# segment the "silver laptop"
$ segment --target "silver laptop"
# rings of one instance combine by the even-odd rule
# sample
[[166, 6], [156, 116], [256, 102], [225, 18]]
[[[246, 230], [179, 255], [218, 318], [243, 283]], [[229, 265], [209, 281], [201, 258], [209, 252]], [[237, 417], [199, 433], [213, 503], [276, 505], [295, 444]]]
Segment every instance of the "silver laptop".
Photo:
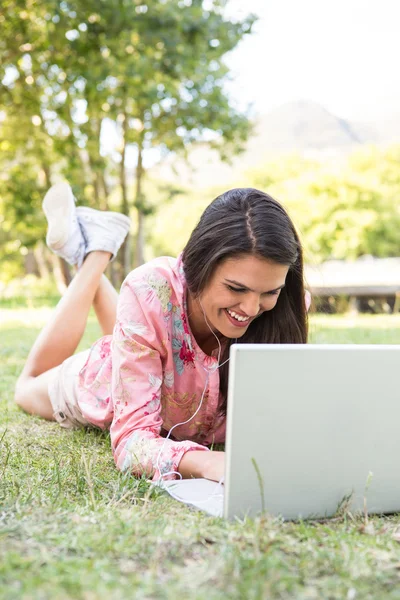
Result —
[[217, 516], [234, 517], [253, 516], [262, 511], [288, 519], [321, 518], [334, 515], [342, 507], [354, 512], [366, 510], [370, 513], [387, 513], [400, 512], [400, 346], [376, 345], [232, 345], [231, 350], [228, 399], [225, 478], [224, 485], [202, 479], [163, 482], [173, 497]]

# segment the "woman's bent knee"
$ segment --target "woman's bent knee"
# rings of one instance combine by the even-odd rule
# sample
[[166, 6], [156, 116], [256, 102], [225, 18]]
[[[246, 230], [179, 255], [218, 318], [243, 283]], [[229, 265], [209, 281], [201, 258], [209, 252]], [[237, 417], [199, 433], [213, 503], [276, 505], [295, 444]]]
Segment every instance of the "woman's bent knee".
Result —
[[48, 391], [49, 382], [53, 374], [49, 371], [36, 377], [29, 377], [22, 374], [17, 381], [14, 397], [15, 402], [21, 409], [30, 414], [40, 416], [49, 420], [54, 420], [53, 411]]
[[20, 376], [17, 381], [14, 394], [14, 400], [17, 405], [21, 408], [25, 410], [26, 399], [28, 396], [26, 393], [26, 377]]

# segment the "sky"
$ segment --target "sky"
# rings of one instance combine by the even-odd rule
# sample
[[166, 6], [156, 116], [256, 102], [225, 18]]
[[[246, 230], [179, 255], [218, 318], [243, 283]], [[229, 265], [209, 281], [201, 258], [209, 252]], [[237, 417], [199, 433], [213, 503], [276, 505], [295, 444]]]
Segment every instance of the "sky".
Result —
[[[241, 18], [251, 12], [259, 17], [254, 29], [226, 58], [233, 79], [227, 86], [227, 92], [241, 110], [250, 107], [250, 115], [265, 114], [283, 103], [299, 100], [310, 100], [320, 104], [337, 116], [347, 119], [369, 123], [400, 116], [400, 0], [227, 0], [227, 16], [233, 19]], [[115, 130], [111, 127], [105, 127], [103, 139], [107, 139], [107, 146], [111, 147], [117, 139]], [[147, 153], [146, 166], [151, 165], [158, 157], [158, 153]], [[128, 162], [136, 163], [136, 155], [133, 150], [128, 152]]]
[[303, 99], [316, 101], [339, 117], [372, 122], [400, 112], [400, 0], [229, 0], [227, 8], [229, 16], [236, 18], [252, 12], [258, 15], [259, 19], [252, 33], [226, 58], [235, 80], [227, 87], [241, 108], [252, 104], [254, 112], [262, 114], [285, 102]]

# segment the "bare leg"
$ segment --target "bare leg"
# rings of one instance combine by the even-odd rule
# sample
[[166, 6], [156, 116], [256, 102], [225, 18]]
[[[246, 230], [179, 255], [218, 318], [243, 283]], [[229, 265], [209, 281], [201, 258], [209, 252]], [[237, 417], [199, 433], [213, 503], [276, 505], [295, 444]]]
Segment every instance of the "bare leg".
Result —
[[[83, 335], [86, 325], [88, 314], [103, 276], [103, 272], [109, 263], [110, 253], [98, 251], [89, 254], [81, 268], [75, 276], [57, 307], [53, 317], [40, 333], [30, 352], [26, 363], [17, 383], [15, 398], [17, 404], [27, 412], [41, 416], [48, 419], [53, 419], [53, 412], [48, 394], [48, 386], [55, 374], [55, 368], [74, 353]], [[111, 313], [107, 300], [102, 301], [102, 293], [99, 302], [105, 316]]]
[[116, 319], [117, 302], [118, 298], [118, 293], [112, 285], [105, 275], [102, 276], [94, 298], [93, 304], [96, 315], [104, 335], [112, 334]]

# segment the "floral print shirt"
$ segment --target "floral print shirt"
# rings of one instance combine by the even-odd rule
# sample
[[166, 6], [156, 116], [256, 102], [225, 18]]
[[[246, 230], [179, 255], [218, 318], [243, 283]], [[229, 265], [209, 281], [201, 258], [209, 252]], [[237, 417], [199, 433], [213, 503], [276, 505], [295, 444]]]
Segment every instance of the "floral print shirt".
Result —
[[[183, 454], [190, 450], [206, 451], [209, 444], [225, 442], [225, 417], [218, 412], [219, 396], [219, 372], [212, 368], [217, 362], [216, 356], [206, 355], [199, 347], [189, 328], [186, 304], [186, 286], [181, 259], [162, 257], [149, 262], [131, 272], [122, 285], [113, 335], [104, 337], [94, 344], [80, 375], [79, 405], [83, 414], [90, 423], [104, 429], [110, 427], [113, 454], [118, 468], [138, 476], [174, 478]], [[164, 439], [170, 429], [178, 423], [183, 423], [175, 428], [170, 439]], [[191, 419], [200, 405], [203, 390], [205, 390], [202, 404], [195, 417]]]

